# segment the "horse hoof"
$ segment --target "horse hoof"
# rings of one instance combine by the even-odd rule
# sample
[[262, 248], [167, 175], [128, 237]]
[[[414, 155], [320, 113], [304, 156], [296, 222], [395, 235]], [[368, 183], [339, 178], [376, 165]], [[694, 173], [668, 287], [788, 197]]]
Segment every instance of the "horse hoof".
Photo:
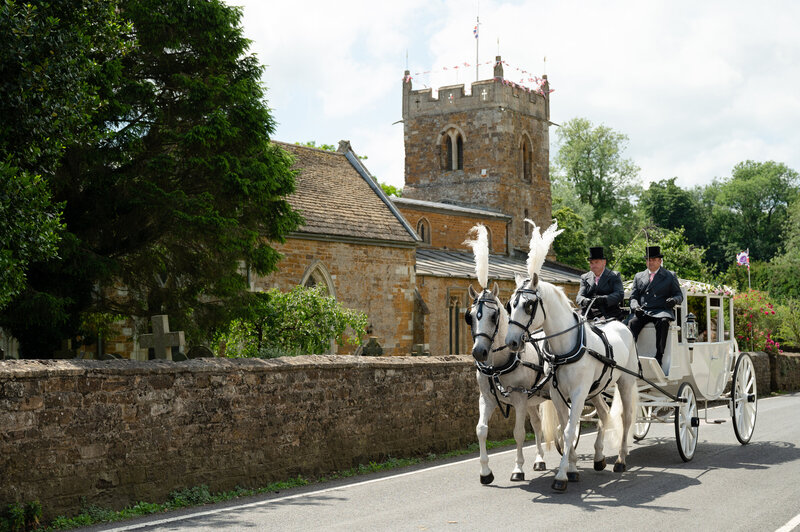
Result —
[[516, 472], [511, 474], [511, 479], [510, 479], [512, 482], [523, 481], [525, 480], [525, 474], [522, 472]]
[[625, 471], [626, 471], [626, 464], [622, 462], [618, 462], [616, 463], [615, 463], [613, 471], [616, 473], [621, 473]]
[[579, 473], [577, 472], [567, 472], [567, 478], [569, 482], [578, 482], [579, 480]]
[[490, 472], [487, 476], [480, 475], [480, 481], [482, 485], [487, 485], [493, 482], [494, 478], [493, 473]]
[[536, 462], [534, 465], [533, 470], [536, 471], [546, 471], [546, 467], [545, 462]]
[[594, 470], [597, 471], [602, 471], [606, 468], [606, 463], [605, 459], [603, 459], [599, 461], [594, 461]]
[[552, 486], [551, 486], [554, 491], [561, 492], [565, 492], [567, 488], [568, 482], [565, 480], [559, 480], [557, 479], [553, 481]]

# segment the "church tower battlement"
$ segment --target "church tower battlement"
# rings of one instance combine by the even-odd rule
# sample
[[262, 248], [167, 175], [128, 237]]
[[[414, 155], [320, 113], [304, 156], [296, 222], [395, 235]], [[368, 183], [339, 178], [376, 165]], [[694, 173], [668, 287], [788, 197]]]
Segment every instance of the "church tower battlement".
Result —
[[402, 197], [492, 210], [512, 216], [509, 238], [512, 247], [527, 251], [531, 231], [524, 222], [526, 216], [544, 228], [551, 223], [551, 209], [549, 167], [549, 87], [545, 78], [542, 94], [504, 82], [502, 61], [498, 55], [494, 70], [494, 79], [471, 83], [471, 94], [465, 94], [464, 85], [439, 87], [438, 98], [433, 98], [431, 89], [413, 90], [408, 70], [403, 82], [403, 111], [405, 158], [405, 184]]

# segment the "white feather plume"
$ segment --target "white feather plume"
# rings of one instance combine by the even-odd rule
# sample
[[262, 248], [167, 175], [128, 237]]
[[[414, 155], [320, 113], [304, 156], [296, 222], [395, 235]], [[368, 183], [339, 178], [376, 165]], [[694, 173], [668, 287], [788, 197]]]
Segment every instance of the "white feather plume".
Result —
[[529, 245], [529, 253], [527, 261], [528, 274], [530, 279], [539, 274], [543, 265], [548, 252], [554, 240], [565, 229], [558, 229], [557, 222], [554, 220], [553, 224], [542, 233], [539, 228], [531, 219], [525, 219], [525, 222], [530, 223], [532, 227], [531, 237]]
[[477, 237], [473, 240], [467, 240], [463, 243], [472, 248], [475, 260], [475, 270], [478, 282], [485, 290], [488, 286], [489, 247], [488, 240], [488, 233], [486, 227], [480, 223], [470, 229], [470, 234], [476, 233]]

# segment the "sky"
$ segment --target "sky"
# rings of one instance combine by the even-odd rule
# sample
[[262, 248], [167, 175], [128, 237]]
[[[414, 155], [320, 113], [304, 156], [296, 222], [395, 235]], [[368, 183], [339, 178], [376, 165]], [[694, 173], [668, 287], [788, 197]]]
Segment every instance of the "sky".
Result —
[[[480, 80], [492, 78], [492, 63], [498, 51], [505, 63], [505, 78], [516, 82], [546, 73], [551, 86], [551, 121], [560, 124], [579, 116], [628, 136], [623, 156], [639, 166], [642, 185], [676, 176], [678, 185], [689, 188], [729, 177], [734, 166], [744, 160], [781, 162], [800, 172], [800, 1], [771, 1], [549, 0], [488, 1], [420, 0], [381, 2], [362, 0], [274, 2], [259, 0], [224, 0], [243, 9], [242, 25], [253, 52], [265, 67], [263, 79], [268, 103], [278, 124], [272, 139], [291, 143], [312, 141], [337, 146], [340, 139], [348, 140], [380, 182], [403, 187], [404, 156], [401, 100], [403, 72], [410, 70], [414, 90], [464, 83], [467, 91], [476, 78], [476, 62]], [[551, 158], [557, 147], [557, 126], [550, 127]], [[478, 45], [472, 30], [480, 19]]]

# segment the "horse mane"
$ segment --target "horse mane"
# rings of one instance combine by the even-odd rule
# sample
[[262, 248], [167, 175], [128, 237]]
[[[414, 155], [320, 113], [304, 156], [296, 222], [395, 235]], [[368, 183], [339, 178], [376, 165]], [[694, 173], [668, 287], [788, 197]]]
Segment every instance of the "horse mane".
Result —
[[532, 280], [539, 275], [547, 254], [556, 236], [558, 236], [564, 229], [558, 229], [556, 220], [541, 234], [540, 229], [532, 220], [526, 218], [525, 222], [530, 223], [533, 227], [529, 247], [529, 253], [527, 261], [527, 267], [529, 278]]
[[561, 300], [562, 304], [569, 308], [573, 308], [573, 303], [566, 294], [563, 287], [558, 286], [544, 281], [540, 281], [539, 284], [540, 288], [544, 287], [545, 288], [544, 292], [546, 293], [549, 291], [553, 293], [557, 298]]
[[486, 227], [482, 224], [478, 224], [470, 229], [469, 234], [477, 234], [475, 240], [467, 240], [463, 243], [472, 248], [475, 260], [475, 270], [478, 282], [483, 289], [488, 289], [488, 278], [489, 254], [488, 233]]

